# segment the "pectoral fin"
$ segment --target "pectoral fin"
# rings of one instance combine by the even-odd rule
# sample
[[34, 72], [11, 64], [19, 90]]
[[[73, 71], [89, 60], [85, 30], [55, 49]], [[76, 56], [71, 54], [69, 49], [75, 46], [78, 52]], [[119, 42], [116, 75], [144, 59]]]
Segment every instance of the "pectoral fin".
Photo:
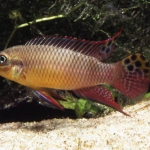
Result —
[[12, 68], [11, 72], [12, 74], [12, 78], [16, 80], [19, 78], [23, 71], [24, 67], [24, 65], [22, 61], [18, 59], [19, 60], [14, 59], [12, 63]]

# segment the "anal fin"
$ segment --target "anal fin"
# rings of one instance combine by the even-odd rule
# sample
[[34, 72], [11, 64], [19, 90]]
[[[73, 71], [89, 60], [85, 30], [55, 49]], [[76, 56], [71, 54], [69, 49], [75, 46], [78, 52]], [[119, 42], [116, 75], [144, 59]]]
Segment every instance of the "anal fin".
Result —
[[127, 116], [131, 116], [130, 115], [124, 112], [119, 105], [120, 104], [117, 104], [112, 96], [111, 92], [104, 88], [105, 87], [99, 86], [95, 86], [93, 87], [86, 88], [75, 90], [74, 89], [74, 93], [80, 97], [86, 98], [97, 102], [103, 104], [114, 108], [120, 112]]

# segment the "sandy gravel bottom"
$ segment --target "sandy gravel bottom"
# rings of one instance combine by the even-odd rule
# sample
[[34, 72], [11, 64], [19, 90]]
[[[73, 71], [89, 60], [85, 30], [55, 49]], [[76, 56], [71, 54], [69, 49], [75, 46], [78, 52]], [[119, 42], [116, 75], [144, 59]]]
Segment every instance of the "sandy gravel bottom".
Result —
[[107, 116], [101, 118], [93, 119], [75, 119], [77, 120], [69, 119], [58, 119], [44, 120], [40, 122], [32, 122], [20, 123], [22, 122], [0, 124], [0, 150], [28, 150], [26, 149], [33, 150], [66, 150], [150, 150], [150, 101], [145, 101], [130, 107], [124, 108], [124, 110], [132, 115], [132, 117], [127, 117], [118, 112], [114, 112]]

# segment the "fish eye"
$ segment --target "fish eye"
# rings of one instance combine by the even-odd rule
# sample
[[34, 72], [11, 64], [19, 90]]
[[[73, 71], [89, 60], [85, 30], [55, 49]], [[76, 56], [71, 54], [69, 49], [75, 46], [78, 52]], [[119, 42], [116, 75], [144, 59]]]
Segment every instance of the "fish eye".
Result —
[[3, 55], [0, 55], [0, 64], [2, 64], [6, 62], [7, 61], [7, 57]]

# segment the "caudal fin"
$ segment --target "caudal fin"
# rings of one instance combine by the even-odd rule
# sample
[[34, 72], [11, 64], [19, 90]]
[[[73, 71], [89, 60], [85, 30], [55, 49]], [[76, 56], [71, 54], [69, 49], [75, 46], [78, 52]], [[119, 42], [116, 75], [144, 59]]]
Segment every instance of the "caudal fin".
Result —
[[133, 100], [138, 100], [142, 98], [147, 91], [149, 86], [150, 80], [149, 76], [150, 74], [150, 67], [149, 63], [142, 54], [138, 53], [137, 54], [131, 55], [124, 59], [120, 62], [116, 63], [116, 70], [117, 74], [115, 82], [111, 85], [117, 89], [127, 97]]

